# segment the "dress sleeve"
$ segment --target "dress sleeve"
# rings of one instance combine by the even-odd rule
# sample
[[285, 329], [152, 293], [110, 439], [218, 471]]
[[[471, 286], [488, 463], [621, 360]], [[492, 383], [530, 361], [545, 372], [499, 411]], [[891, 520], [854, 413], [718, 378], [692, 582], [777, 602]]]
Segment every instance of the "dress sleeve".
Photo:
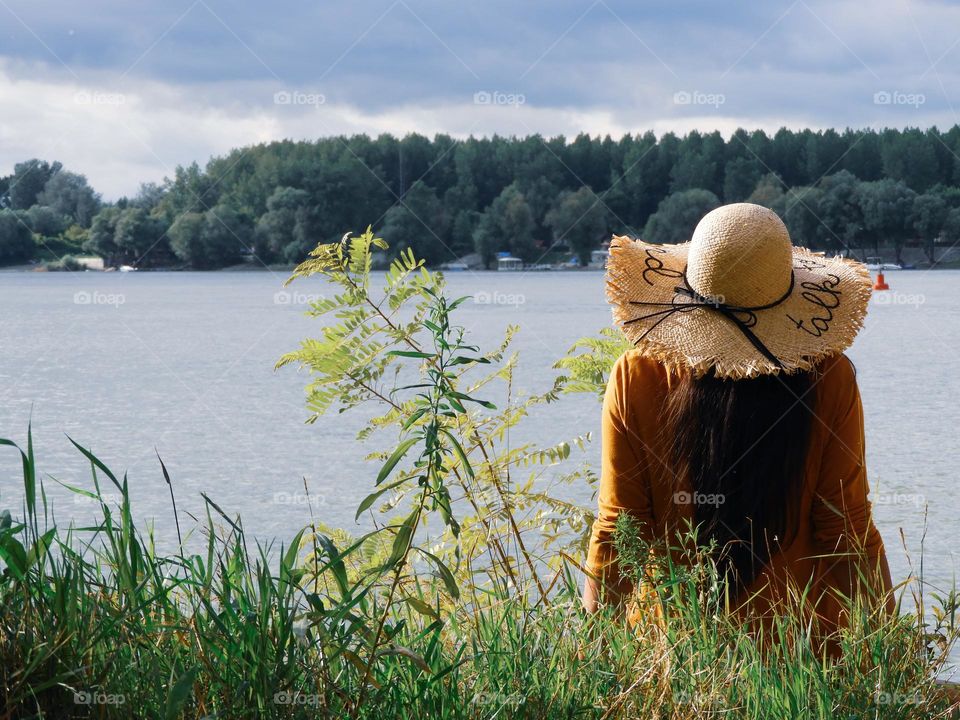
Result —
[[631, 432], [627, 414], [628, 378], [626, 356], [621, 356], [614, 365], [609, 378], [603, 403], [601, 426], [601, 470], [597, 518], [593, 524], [587, 563], [587, 567], [590, 573], [606, 581], [619, 579], [619, 570], [616, 566], [616, 552], [613, 542], [614, 525], [621, 513], [627, 513], [644, 526], [649, 526], [651, 519], [651, 500], [644, 466], [636, 448], [643, 445]]
[[863, 410], [854, 370], [849, 360], [843, 357], [824, 372], [837, 374], [827, 386], [836, 396], [836, 404], [829, 402], [820, 404], [835, 407], [836, 417], [824, 417], [820, 412], [812, 422], [824, 425], [829, 437], [826, 442], [814, 499], [812, 516], [815, 551], [820, 554], [865, 552], [868, 558], [876, 558], [883, 554], [883, 542], [872, 518], [866, 469]]

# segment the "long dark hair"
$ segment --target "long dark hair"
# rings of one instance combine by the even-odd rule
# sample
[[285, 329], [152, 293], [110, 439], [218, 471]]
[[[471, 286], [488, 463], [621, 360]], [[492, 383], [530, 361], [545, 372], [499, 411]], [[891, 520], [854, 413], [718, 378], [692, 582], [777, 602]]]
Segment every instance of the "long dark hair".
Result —
[[805, 470], [815, 397], [812, 371], [736, 380], [718, 379], [712, 372], [696, 378], [686, 373], [667, 398], [665, 429], [670, 435], [677, 487], [675, 497], [694, 502], [694, 519], [701, 547], [715, 541], [714, 556], [721, 578], [735, 596], [750, 585], [780, 546], [785, 547], [796, 530], [796, 515]]

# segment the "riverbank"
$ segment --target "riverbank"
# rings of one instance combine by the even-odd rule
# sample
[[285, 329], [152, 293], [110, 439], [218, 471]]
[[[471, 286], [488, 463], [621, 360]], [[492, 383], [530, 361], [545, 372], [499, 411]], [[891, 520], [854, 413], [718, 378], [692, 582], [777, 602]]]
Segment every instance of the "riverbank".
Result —
[[[339, 245], [318, 248], [318, 262], [297, 268], [294, 291], [278, 298], [271, 280], [216, 273], [202, 280], [171, 274], [60, 277], [60, 292], [49, 294], [49, 279], [17, 278], [6, 303], [43, 301], [43, 324], [12, 311], [9, 332], [40, 326], [67, 354], [51, 366], [55, 381], [85, 359], [53, 322], [98, 324], [97, 339], [85, 346], [100, 368], [105, 344], [122, 363], [70, 413], [59, 400], [43, 422], [103, 442], [132, 427], [146, 436], [149, 470], [120, 474], [109, 467], [127, 462], [135, 444], [122, 437], [113, 463], [71, 439], [71, 456], [46, 465], [47, 445], [28, 430], [18, 444], [0, 440], [11, 478], [22, 472], [22, 489], [0, 519], [0, 644], [4, 708], [8, 716], [71, 717], [423, 717], [638, 718], [929, 717], [950, 712], [953, 703], [936, 681], [946, 675], [957, 638], [958, 593], [929, 579], [929, 548], [950, 549], [952, 521], [932, 522], [948, 503], [933, 505], [929, 535], [920, 517], [900, 517], [904, 540], [920, 532], [922, 577], [897, 571], [900, 614], [881, 614], [875, 599], [859, 595], [844, 604], [845, 630], [834, 635], [787, 600], [769, 625], [750, 625], [731, 615], [711, 556], [699, 551], [676, 565], [659, 563], [629, 525], [617, 532], [618, 558], [632, 580], [646, 579], [652, 592], [633, 597], [647, 621], [632, 625], [608, 609], [588, 616], [579, 609], [585, 546], [594, 516], [596, 475], [585, 460], [607, 373], [628, 344], [616, 332], [589, 336], [570, 350], [581, 320], [591, 333], [607, 316], [600, 276], [570, 278], [560, 299], [553, 282], [515, 273], [492, 273], [469, 294], [406, 257], [383, 280], [370, 274], [367, 262], [372, 235], [354, 238], [349, 257]], [[17, 391], [31, 404], [52, 391], [36, 359], [46, 350], [27, 338], [11, 344]], [[533, 386], [520, 375], [511, 330], [504, 342], [495, 310], [505, 308], [516, 325], [528, 308], [543, 313], [522, 323], [534, 335]], [[255, 366], [272, 367], [283, 348], [278, 365], [295, 367], [295, 401], [277, 403], [277, 414], [258, 414], [278, 393], [275, 375], [259, 387]], [[260, 339], [287, 319], [298, 321], [297, 335], [235, 376], [223, 373], [254, 353]], [[916, 443], [899, 433], [896, 445], [928, 457], [921, 478], [931, 474], [942, 445], [926, 422]], [[268, 437], [288, 415], [302, 432], [279, 454], [269, 455]], [[880, 308], [913, 328], [926, 296]], [[916, 390], [907, 383], [884, 387], [903, 417]], [[55, 497], [79, 498], [88, 512], [70, 527]], [[884, 483], [875, 508], [902, 510], [901, 496]], [[344, 321], [303, 317], [308, 302]], [[184, 467], [177, 459], [180, 444], [202, 451]], [[945, 366], [926, 369], [929, 380], [958, 376]], [[152, 522], [144, 521], [134, 499], [153, 503]], [[171, 419], [173, 436], [161, 445], [156, 434]], [[239, 403], [204, 415], [219, 397]], [[276, 522], [272, 532], [250, 532], [265, 520]], [[140, 354], [123, 351], [116, 339], [132, 342]], [[585, 407], [559, 401], [571, 396], [589, 401]], [[153, 376], [145, 401], [133, 398]], [[927, 398], [918, 407], [924, 418], [932, 412]], [[170, 395], [158, 382], [173, 374]], [[867, 391], [869, 369], [857, 373]], [[228, 419], [250, 434], [241, 439]], [[95, 425], [110, 417], [109, 433]], [[159, 316], [136, 315], [160, 306]], [[312, 459], [316, 472], [299, 473]], [[171, 373], [179, 357], [186, 371]], [[304, 375], [310, 376], [302, 411]]]
[[[77, 447], [94, 468], [94, 483], [71, 489], [97, 507], [96, 523], [69, 531], [48, 525], [42, 482], [47, 472], [29, 439], [22, 451], [26, 516], [0, 513], [0, 668], [0, 705], [6, 717], [123, 719], [134, 717], [384, 718], [405, 716], [455, 719], [500, 717], [669, 718], [682, 720], [714, 716], [749, 719], [864, 717], [905, 718], [949, 717], [960, 708], [954, 689], [936, 682], [944, 649], [957, 639], [946, 623], [919, 615], [887, 621], [865, 606], [849, 604], [849, 629], [839, 638], [839, 659], [825, 662], [805, 623], [780, 617], [766, 642], [722, 611], [714, 567], [696, 562], [686, 569], [665, 566], [651, 589], [657, 602], [646, 611], [659, 620], [632, 626], [606, 611], [588, 617], [579, 607], [578, 567], [567, 559], [553, 565], [547, 590], [519, 568], [490, 567], [476, 575], [438, 564], [402, 574], [400, 592], [382, 565], [398, 541], [383, 542], [375, 552], [357, 553], [358, 540], [315, 523], [272, 548], [253, 544], [241, 520], [207, 497], [207, 521], [175, 528], [180, 540], [195, 533], [206, 537], [206, 552], [157, 555], [152, 531], [134, 525], [128, 485], [88, 450]], [[177, 481], [162, 466], [157, 481], [167, 487], [175, 514]], [[518, 573], [519, 587], [489, 581], [503, 572]], [[627, 530], [619, 537], [621, 557], [633, 557]]]

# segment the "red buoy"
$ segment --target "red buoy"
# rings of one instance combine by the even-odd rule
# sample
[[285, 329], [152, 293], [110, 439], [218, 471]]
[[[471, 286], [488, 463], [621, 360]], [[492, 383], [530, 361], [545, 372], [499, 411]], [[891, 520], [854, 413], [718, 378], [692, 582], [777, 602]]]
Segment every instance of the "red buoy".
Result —
[[875, 290], [889, 290], [889, 286], [886, 282], [882, 271], [878, 271], [875, 283], [872, 288]]

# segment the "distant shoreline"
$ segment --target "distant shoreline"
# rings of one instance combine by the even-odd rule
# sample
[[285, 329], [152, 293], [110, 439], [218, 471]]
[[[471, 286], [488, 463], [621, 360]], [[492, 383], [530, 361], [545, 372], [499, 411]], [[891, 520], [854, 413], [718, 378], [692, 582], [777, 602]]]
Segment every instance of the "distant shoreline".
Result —
[[[171, 267], [140, 269], [134, 272], [153, 273], [163, 272], [176, 273], [220, 273], [231, 272], [248, 273], [265, 272], [291, 274], [296, 266], [292, 265], [284, 265], [254, 266], [245, 263], [212, 270], [201, 270], [190, 268], [179, 268]], [[455, 274], [492, 273], [507, 275], [514, 274], [530, 274], [584, 272], [603, 272], [603, 268], [595, 267], [573, 267], [550, 269], [501, 271], [493, 269], [445, 270], [430, 268], [446, 275]], [[36, 265], [19, 265], [15, 266], [0, 266], [0, 273], [21, 273], [54, 274], [60, 275], [74, 273], [83, 273], [112, 274], [115, 270], [108, 271], [87, 269], [70, 271], [62, 270], [48, 270]]]

